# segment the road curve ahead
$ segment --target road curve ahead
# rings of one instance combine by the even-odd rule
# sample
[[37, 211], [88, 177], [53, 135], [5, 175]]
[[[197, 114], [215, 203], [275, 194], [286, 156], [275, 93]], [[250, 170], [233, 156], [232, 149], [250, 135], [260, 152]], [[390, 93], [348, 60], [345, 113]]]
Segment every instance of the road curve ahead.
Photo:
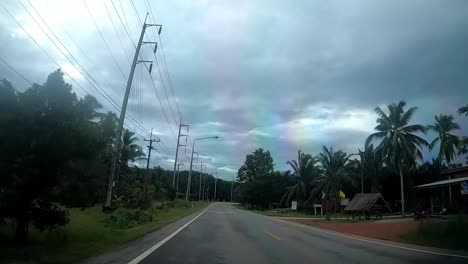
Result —
[[414, 263], [468, 263], [468, 258], [457, 256], [434, 254], [424, 251], [413, 250], [397, 246], [390, 246], [385, 243], [348, 237], [277, 220], [238, 209], [226, 203], [215, 203], [185, 228], [164, 243], [160, 243], [159, 247], [143, 259], [140, 263], [274, 263], [373, 263], [377, 264]]

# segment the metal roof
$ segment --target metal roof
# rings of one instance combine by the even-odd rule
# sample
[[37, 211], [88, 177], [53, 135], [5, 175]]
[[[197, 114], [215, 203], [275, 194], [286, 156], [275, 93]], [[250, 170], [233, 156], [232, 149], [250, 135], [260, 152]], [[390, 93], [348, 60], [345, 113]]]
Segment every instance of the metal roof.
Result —
[[463, 167], [456, 168], [445, 170], [440, 172], [440, 175], [450, 175], [459, 174], [463, 173], [468, 174], [468, 166]]
[[438, 187], [452, 185], [460, 183], [466, 181], [468, 181], [468, 177], [460, 177], [462, 178], [451, 179], [438, 181], [421, 185], [414, 187], [417, 189], [421, 189], [436, 188]]
[[382, 199], [384, 205], [386, 206], [386, 204], [381, 193], [357, 193], [350, 202], [345, 208], [344, 210], [347, 211], [367, 211], [380, 199]]

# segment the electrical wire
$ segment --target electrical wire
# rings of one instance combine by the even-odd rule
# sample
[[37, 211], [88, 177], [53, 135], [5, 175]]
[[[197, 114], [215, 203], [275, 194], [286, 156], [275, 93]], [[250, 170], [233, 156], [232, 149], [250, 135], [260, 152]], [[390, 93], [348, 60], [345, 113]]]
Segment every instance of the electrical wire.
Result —
[[103, 41], [108, 51], [122, 76], [124, 80], [125, 82], [127, 78], [126, 76], [123, 72], [116, 60], [110, 48], [101, 31], [98, 26], [96, 21], [89, 8], [85, 0], [81, 0], [84, 5], [88, 13], [92, 20], [95, 27]]
[[19, 76], [25, 81], [31, 85], [32, 87], [33, 83], [28, 80], [25, 76], [20, 73], [4, 60], [0, 57], [0, 60], [9, 68]]

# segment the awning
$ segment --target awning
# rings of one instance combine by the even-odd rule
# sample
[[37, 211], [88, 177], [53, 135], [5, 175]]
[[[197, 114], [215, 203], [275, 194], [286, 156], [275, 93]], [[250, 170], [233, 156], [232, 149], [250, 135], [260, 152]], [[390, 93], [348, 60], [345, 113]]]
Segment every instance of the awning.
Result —
[[415, 189], [424, 189], [435, 188], [439, 187], [452, 185], [462, 183], [460, 182], [468, 181], [468, 177], [462, 177], [460, 178], [459, 178], [444, 180], [434, 182], [421, 185], [415, 187]]

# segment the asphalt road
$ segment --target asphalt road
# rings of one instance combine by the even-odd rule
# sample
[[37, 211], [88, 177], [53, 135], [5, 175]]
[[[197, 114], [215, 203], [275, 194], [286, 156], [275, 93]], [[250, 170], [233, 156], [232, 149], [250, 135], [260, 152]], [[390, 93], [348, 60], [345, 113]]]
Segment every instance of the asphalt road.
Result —
[[[224, 203], [215, 203], [194, 221], [143, 259], [140, 263], [301, 263], [375, 263], [379, 264], [390, 263], [468, 263], [468, 258], [434, 254], [417, 250], [429, 250], [426, 248], [414, 247], [415, 250], [408, 249], [406, 245], [395, 243], [380, 242], [376, 240], [361, 239], [354, 237], [348, 237], [296, 224], [292, 224], [241, 210]], [[443, 253], [448, 251], [438, 251]]]

